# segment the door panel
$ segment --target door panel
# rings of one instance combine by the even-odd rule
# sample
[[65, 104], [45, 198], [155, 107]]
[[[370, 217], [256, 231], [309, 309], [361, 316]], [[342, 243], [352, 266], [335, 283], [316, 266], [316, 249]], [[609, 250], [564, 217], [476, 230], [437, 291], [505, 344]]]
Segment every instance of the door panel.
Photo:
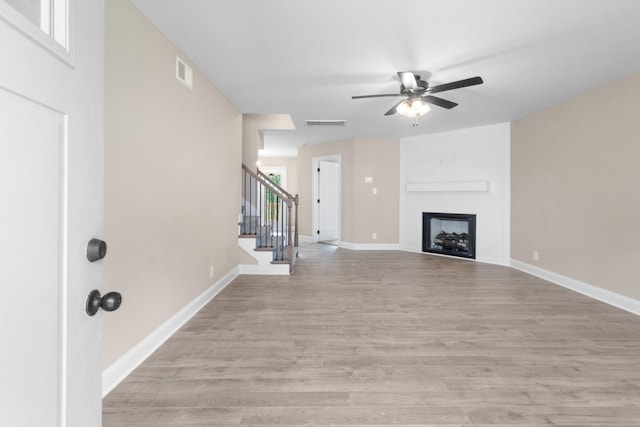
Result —
[[326, 161], [319, 161], [318, 193], [320, 202], [318, 212], [319, 236], [318, 241], [324, 241], [335, 240], [339, 239], [340, 192], [339, 189], [339, 164]]
[[[43, 426], [60, 417], [61, 378], [63, 370], [61, 351], [64, 345], [61, 327], [63, 323], [63, 290], [61, 256], [63, 245], [61, 232], [63, 213], [62, 203], [64, 167], [62, 161], [65, 151], [65, 117], [37, 103], [0, 89], [0, 116], [5, 118], [2, 128], [2, 142], [0, 146], [0, 168], [3, 172], [0, 187], [4, 208], [0, 210], [0, 223], [2, 227], [0, 249], [3, 265], [3, 307], [0, 313], [4, 341], [21, 344], [11, 346], [3, 358], [0, 395], [0, 400], [5, 408], [1, 417], [20, 421], [23, 426]], [[38, 378], [37, 388], [24, 378]]]
[[[0, 312], [0, 336], [3, 340], [0, 355], [0, 426], [19, 426], [98, 427], [101, 423], [101, 355], [102, 313], [90, 318], [85, 312], [85, 302], [90, 290], [101, 288], [102, 262], [89, 263], [85, 254], [87, 242], [94, 237], [100, 238], [102, 233], [104, 3], [100, 0], [69, 0], [73, 23], [64, 33], [69, 35], [69, 49], [55, 37], [55, 31], [48, 35], [4, 1], [0, 0], [0, 57], [5, 58], [0, 73], [0, 194], [3, 204], [0, 214], [0, 285], [3, 292], [3, 306]], [[67, 2], [57, 1], [65, 15], [60, 22], [66, 22]]]

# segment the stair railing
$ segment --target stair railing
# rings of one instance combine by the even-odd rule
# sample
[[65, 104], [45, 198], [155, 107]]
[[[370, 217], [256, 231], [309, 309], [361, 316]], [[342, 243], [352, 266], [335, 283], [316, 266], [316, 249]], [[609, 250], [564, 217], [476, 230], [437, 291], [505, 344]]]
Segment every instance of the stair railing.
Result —
[[271, 248], [275, 250], [274, 260], [294, 262], [294, 248], [298, 248], [298, 195], [293, 196], [270, 179], [269, 176], [260, 171], [254, 172], [243, 164], [243, 176], [242, 217], [240, 225], [240, 234], [246, 236], [256, 236], [256, 248]]

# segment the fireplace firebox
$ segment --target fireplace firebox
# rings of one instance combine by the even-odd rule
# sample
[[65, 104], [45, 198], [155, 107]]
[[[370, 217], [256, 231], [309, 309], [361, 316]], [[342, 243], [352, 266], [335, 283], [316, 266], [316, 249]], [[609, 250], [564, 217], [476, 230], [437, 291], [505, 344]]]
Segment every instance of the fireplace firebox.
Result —
[[476, 214], [470, 214], [439, 213], [427, 212], [423, 212], [422, 248], [423, 252], [427, 252], [474, 259], [476, 251], [475, 247], [476, 237]]

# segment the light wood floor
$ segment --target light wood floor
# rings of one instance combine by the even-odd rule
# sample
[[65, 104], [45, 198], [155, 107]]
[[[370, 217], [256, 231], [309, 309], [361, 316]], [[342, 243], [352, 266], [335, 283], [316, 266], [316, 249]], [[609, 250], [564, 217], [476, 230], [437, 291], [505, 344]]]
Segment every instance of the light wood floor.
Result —
[[304, 245], [294, 277], [240, 276], [149, 359], [104, 399], [104, 427], [147, 426], [387, 426], [538, 426], [542, 425], [607, 426], [640, 426], [640, 318], [513, 269], [453, 259], [412, 253], [349, 251], [326, 245]]

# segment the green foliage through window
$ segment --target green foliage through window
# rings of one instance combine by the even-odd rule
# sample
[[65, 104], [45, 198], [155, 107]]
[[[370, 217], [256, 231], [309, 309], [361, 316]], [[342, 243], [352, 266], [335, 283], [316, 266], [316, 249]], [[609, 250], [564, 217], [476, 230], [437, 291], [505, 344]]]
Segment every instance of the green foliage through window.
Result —
[[[267, 209], [266, 215], [268, 220], [273, 221], [279, 221], [280, 200], [277, 194], [267, 189], [266, 191]], [[280, 186], [281, 182], [281, 176], [274, 174], [269, 174], [269, 178], [277, 185]]]

